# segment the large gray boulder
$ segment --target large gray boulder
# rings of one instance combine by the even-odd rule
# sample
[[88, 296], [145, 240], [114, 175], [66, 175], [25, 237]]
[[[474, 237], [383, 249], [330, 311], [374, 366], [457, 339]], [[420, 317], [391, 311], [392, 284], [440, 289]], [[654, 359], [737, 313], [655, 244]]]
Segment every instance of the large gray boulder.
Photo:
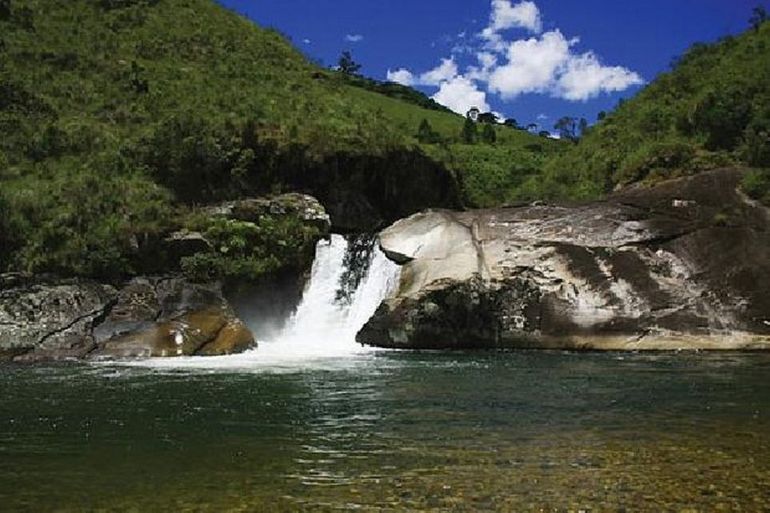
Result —
[[664, 183], [653, 188], [638, 187], [617, 194], [603, 202], [571, 206], [541, 205], [462, 212], [427, 211], [398, 222], [380, 234], [381, 248], [392, 260], [404, 266], [398, 295], [386, 301], [357, 337], [361, 343], [383, 347], [416, 348], [525, 347], [634, 350], [653, 349], [770, 349], [770, 216], [767, 209], [747, 199], [738, 191], [741, 170], [719, 170]]
[[88, 280], [66, 280], [49, 282], [15, 281], [12, 286], [0, 290], [0, 359], [19, 357], [33, 350], [42, 358], [58, 359], [83, 357], [95, 348], [95, 341], [92, 335], [93, 328], [107, 313], [110, 307], [117, 300], [117, 292], [113, 287]]

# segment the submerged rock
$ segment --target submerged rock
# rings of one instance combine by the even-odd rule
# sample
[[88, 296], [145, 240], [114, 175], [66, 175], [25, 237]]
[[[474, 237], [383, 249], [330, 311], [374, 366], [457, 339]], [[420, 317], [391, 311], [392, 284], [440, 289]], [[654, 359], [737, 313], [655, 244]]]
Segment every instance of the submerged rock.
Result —
[[748, 200], [737, 189], [741, 170], [719, 170], [664, 183], [653, 188], [635, 188], [612, 196], [606, 201], [574, 206], [538, 205], [464, 212], [428, 211], [400, 221], [380, 234], [382, 250], [403, 268], [398, 295], [386, 301], [358, 335], [359, 342], [382, 347], [419, 348], [523, 347], [601, 349], [770, 349], [770, 216], [767, 209]]

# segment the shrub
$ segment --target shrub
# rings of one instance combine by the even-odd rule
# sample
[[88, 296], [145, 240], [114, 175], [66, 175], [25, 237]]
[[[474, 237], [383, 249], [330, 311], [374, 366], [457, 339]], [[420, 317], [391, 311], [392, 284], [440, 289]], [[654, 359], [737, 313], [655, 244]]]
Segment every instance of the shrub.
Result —
[[761, 201], [770, 207], [770, 169], [755, 169], [747, 172], [744, 177], [741, 185], [742, 189], [747, 195], [753, 199]]
[[299, 219], [292, 217], [263, 217], [258, 224], [221, 218], [198, 218], [198, 225], [192, 227], [201, 230], [206, 238], [213, 245], [213, 251], [183, 258], [181, 263], [183, 272], [191, 279], [201, 281], [216, 279], [235, 280], [257, 280], [265, 274], [285, 269], [302, 269], [312, 260], [315, 244], [320, 234], [316, 228], [303, 224]]

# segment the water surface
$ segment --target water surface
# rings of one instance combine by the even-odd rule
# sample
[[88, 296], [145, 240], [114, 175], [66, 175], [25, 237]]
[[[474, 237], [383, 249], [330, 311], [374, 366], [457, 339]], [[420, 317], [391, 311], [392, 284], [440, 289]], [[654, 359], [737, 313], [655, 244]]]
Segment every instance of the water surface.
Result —
[[585, 354], [553, 352], [475, 353], [413, 353], [369, 352], [342, 357], [299, 361], [293, 365], [238, 367], [196, 365], [181, 368], [77, 365], [44, 367], [0, 366], [0, 510], [7, 511], [652, 511], [770, 511], [770, 356], [757, 354]]

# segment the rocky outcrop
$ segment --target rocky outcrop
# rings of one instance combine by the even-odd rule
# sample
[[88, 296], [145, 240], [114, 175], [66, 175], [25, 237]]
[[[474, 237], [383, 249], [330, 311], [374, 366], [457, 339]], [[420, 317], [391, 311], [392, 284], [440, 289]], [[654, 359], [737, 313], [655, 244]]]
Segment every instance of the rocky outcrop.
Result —
[[330, 218], [325, 209], [317, 199], [308, 195], [296, 193], [288, 193], [277, 196], [254, 198], [228, 202], [204, 208], [203, 212], [212, 217], [223, 217], [228, 219], [246, 222], [259, 223], [264, 217], [291, 217], [299, 219], [303, 224], [317, 228], [323, 234], [327, 234], [331, 227]]
[[[0, 290], [0, 359], [22, 358], [33, 349], [40, 358], [82, 358], [96, 347], [91, 331], [105, 316], [115, 300], [117, 291], [110, 286], [86, 280], [68, 280], [51, 283], [32, 283], [30, 276], [19, 280], [18, 276], [11, 286]], [[3, 281], [7, 284], [11, 281], [6, 277]]]
[[189, 355], [213, 356], [241, 352], [255, 346], [253, 335], [236, 316], [217, 284], [193, 284], [179, 278], [136, 278], [120, 289], [86, 280], [35, 280], [30, 278], [0, 291], [0, 359], [30, 362], [68, 359], [162, 357]]
[[652, 349], [770, 349], [770, 216], [767, 209], [746, 199], [738, 190], [741, 170], [719, 170], [664, 183], [652, 188], [637, 187], [617, 194], [603, 202], [575, 206], [542, 205], [463, 212], [429, 211], [401, 220], [380, 234], [381, 247], [390, 258], [404, 266], [398, 295], [386, 301], [357, 337], [361, 343], [383, 347], [416, 348], [523, 347], [635, 350]]

